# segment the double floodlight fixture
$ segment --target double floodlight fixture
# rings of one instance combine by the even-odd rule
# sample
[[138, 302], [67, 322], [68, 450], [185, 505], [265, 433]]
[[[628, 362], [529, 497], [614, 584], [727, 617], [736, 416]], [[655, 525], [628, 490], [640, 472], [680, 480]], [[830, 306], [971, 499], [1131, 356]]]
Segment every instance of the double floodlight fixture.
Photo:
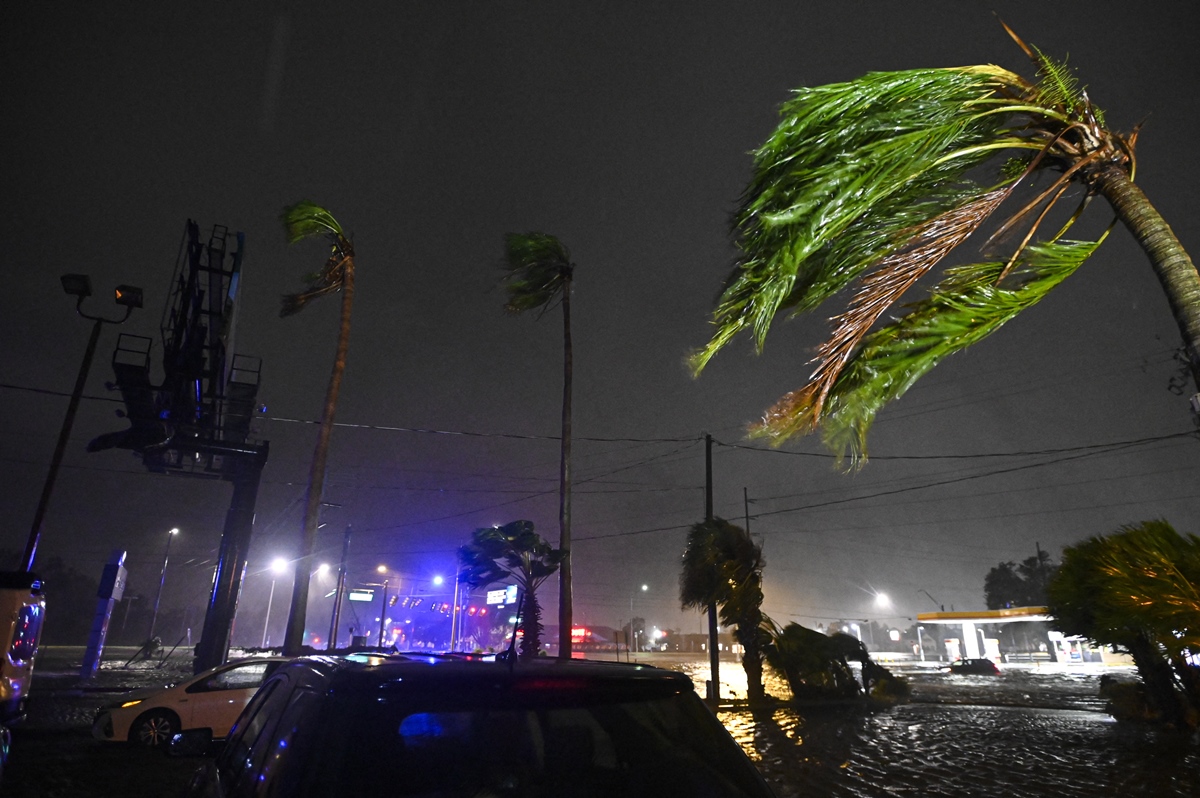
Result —
[[[77, 306], [82, 304], [83, 300], [93, 295], [93, 291], [89, 275], [83, 274], [65, 274], [60, 277], [64, 292], [77, 298]], [[117, 286], [114, 291], [114, 299], [115, 303], [126, 308], [126, 315], [133, 309], [139, 309], [143, 307], [143, 292], [139, 287], [122, 284]], [[87, 318], [93, 318], [81, 312]]]

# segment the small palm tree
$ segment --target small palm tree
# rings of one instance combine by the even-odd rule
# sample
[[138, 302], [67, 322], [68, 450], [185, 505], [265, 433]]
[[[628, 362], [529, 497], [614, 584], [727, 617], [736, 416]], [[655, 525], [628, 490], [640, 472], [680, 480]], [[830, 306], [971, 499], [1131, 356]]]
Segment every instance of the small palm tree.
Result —
[[557, 299], [561, 301], [563, 316], [563, 334], [564, 346], [560, 462], [559, 550], [562, 556], [559, 583], [559, 656], [569, 658], [571, 654], [571, 629], [573, 624], [571, 534], [571, 468], [573, 351], [571, 337], [570, 302], [574, 267], [567, 249], [555, 236], [532, 232], [524, 234], [507, 234], [505, 240], [504, 282], [509, 296], [504, 308], [511, 313], [518, 314], [531, 310], [544, 310]]
[[1062, 633], [1084, 636], [1100, 644], [1118, 646], [1131, 653], [1151, 706], [1167, 723], [1194, 728], [1200, 725], [1200, 667], [1190, 664], [1188, 655], [1200, 649], [1200, 537], [1179, 534], [1168, 522], [1158, 520], [1125, 527], [1111, 535], [1095, 537], [1064, 550], [1063, 563], [1048, 585], [1048, 607]]
[[524, 633], [520, 647], [520, 657], [527, 658], [536, 656], [540, 653], [542, 627], [540, 605], [536, 597], [537, 588], [559, 568], [563, 558], [561, 551], [554, 549], [536, 533], [532, 521], [518, 520], [501, 526], [476, 529], [472, 536], [472, 542], [459, 549], [460, 572], [459, 579], [466, 584], [476, 587], [508, 579], [516, 581], [521, 596], [519, 624]]
[[334, 362], [322, 410], [317, 440], [310, 468], [305, 504], [301, 543], [284, 643], [284, 652], [292, 657], [301, 653], [309, 588], [309, 564], [315, 545], [329, 449], [341, 382], [346, 364], [354, 290], [354, 250], [342, 227], [327, 210], [308, 201], [302, 201], [285, 209], [282, 217], [289, 244], [315, 237], [324, 237], [330, 242], [331, 252], [321, 271], [307, 278], [309, 285], [303, 292], [283, 296], [280, 316], [286, 317], [297, 313], [315, 298], [339, 291], [342, 295], [340, 323]]
[[[1060, 284], [1096, 250], [1108, 231], [1089, 241], [1065, 237], [1092, 197], [1101, 194], [1144, 249], [1160, 281], [1181, 332], [1195, 381], [1200, 387], [1200, 276], [1176, 237], [1133, 180], [1135, 136], [1115, 133], [1067, 68], [1028, 46], [1009, 31], [1040, 71], [1037, 83], [992, 65], [869, 74], [851, 82], [800, 89], [782, 109], [780, 126], [756, 153], [754, 174], [732, 225], [741, 254], [714, 311], [715, 335], [690, 361], [695, 374], [739, 333], [750, 330], [760, 350], [776, 314], [809, 312], [858, 280], [858, 286], [828, 340], [820, 347], [810, 383], [782, 398], [753, 431], [776, 442], [820, 428], [827, 447], [858, 460], [865, 456], [865, 436], [877, 413], [943, 358], [983, 339]], [[926, 298], [890, 324], [874, 327], [919, 279], [992, 218], [1018, 188], [1047, 173], [1050, 179], [993, 229], [981, 261], [949, 269]], [[1055, 211], [1072, 186], [1082, 190], [1077, 206], [1069, 214]]]
[[747, 531], [722, 519], [717, 518], [694, 525], [689, 532], [679, 579], [680, 599], [683, 609], [719, 609], [722, 623], [734, 627], [734, 636], [744, 648], [742, 663], [748, 679], [747, 699], [760, 702], [765, 696], [762, 677], [763, 648], [767, 638], [761, 606], [763, 600], [762, 585], [762, 571], [764, 564], [761, 548], [752, 539]]

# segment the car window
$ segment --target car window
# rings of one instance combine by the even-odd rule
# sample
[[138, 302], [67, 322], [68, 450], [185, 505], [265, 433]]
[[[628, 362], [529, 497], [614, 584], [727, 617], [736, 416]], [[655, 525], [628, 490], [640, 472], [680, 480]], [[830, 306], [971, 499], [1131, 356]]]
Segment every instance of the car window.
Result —
[[269, 662], [252, 662], [238, 665], [216, 672], [207, 678], [188, 687], [186, 692], [193, 693], [220, 690], [242, 689], [255, 688], [259, 687], [267, 676]]
[[561, 700], [525, 707], [458, 706], [419, 711], [412, 699], [328, 700], [329, 712], [322, 724], [321, 757], [296, 794], [327, 797], [381, 794], [402, 796], [569, 795], [581, 798], [681, 795], [708, 796], [761, 796], [768, 793], [749, 762], [709, 711], [691, 694], [635, 701], [609, 701], [577, 707]]
[[256, 762], [261, 764], [267, 739], [273, 730], [275, 721], [286, 704], [289, 692], [287, 682], [282, 678], [269, 681], [255, 696], [239, 718], [216, 764], [223, 784], [230, 785], [230, 795], [237, 795], [237, 784], [252, 783], [252, 776], [242, 781], [244, 776], [257, 772]]
[[314, 747], [314, 739], [319, 736], [318, 705], [323, 698], [322, 694], [310, 688], [300, 687], [294, 691], [282, 713], [269, 742], [262, 747], [264, 755], [254, 781], [257, 785], [254, 796], [264, 798], [271, 796], [292, 796], [300, 793], [304, 784], [308, 781], [309, 770], [319, 758], [320, 751]]

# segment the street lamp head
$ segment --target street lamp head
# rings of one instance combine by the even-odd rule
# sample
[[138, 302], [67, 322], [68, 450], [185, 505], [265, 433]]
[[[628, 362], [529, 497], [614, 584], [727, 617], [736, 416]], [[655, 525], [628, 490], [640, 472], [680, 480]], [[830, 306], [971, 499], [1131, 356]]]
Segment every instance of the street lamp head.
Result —
[[177, 528], [173, 528], [169, 530], [168, 534], [173, 536], [178, 534], [180, 530]]
[[327, 573], [330, 569], [330, 565], [327, 563], [321, 563], [318, 567], [316, 573], [323, 575]]
[[891, 604], [889, 597], [884, 593], [877, 593], [875, 597], [875, 606], [882, 609], [890, 608]]
[[277, 575], [281, 575], [286, 572], [288, 565], [288, 561], [282, 557], [276, 557], [271, 564], [271, 571]]
[[131, 309], [135, 308], [139, 309], [143, 307], [143, 294], [142, 289], [133, 286], [125, 285], [118, 285], [115, 290], [114, 299], [116, 304], [124, 306]]
[[648, 585], [644, 584], [640, 587], [643, 592], [648, 591]]
[[377, 573], [383, 574], [387, 573], [388, 569], [386, 565], [381, 564], [376, 567]]
[[69, 295], [82, 299], [92, 295], [92, 288], [89, 276], [81, 274], [67, 274], [60, 277], [64, 291]]
[[441, 586], [444, 582], [444, 577], [440, 575], [433, 576], [432, 583], [436, 586]]

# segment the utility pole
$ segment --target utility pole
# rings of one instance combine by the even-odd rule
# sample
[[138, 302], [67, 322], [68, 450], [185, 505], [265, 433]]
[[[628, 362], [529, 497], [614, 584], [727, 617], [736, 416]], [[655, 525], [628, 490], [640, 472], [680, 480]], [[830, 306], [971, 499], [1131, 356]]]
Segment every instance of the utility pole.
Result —
[[337, 648], [338, 629], [340, 621], [341, 606], [345, 587], [348, 553], [353, 526], [347, 524], [344, 534], [343, 546], [335, 590], [335, 598], [331, 621], [330, 631], [327, 643], [327, 651]]
[[744, 509], [744, 517], [745, 529], [748, 535], [750, 534], [750, 518], [748, 508], [749, 505], [747, 488], [744, 485], [743, 489]]
[[[711, 603], [708, 608], [709, 650], [709, 658], [711, 677], [708, 687], [708, 699], [715, 704], [720, 701], [720, 692], [717, 606]], [[705, 490], [705, 523], [711, 523], [714, 519], [713, 506], [712, 435], [705, 433], [705, 473], [706, 477]]]

